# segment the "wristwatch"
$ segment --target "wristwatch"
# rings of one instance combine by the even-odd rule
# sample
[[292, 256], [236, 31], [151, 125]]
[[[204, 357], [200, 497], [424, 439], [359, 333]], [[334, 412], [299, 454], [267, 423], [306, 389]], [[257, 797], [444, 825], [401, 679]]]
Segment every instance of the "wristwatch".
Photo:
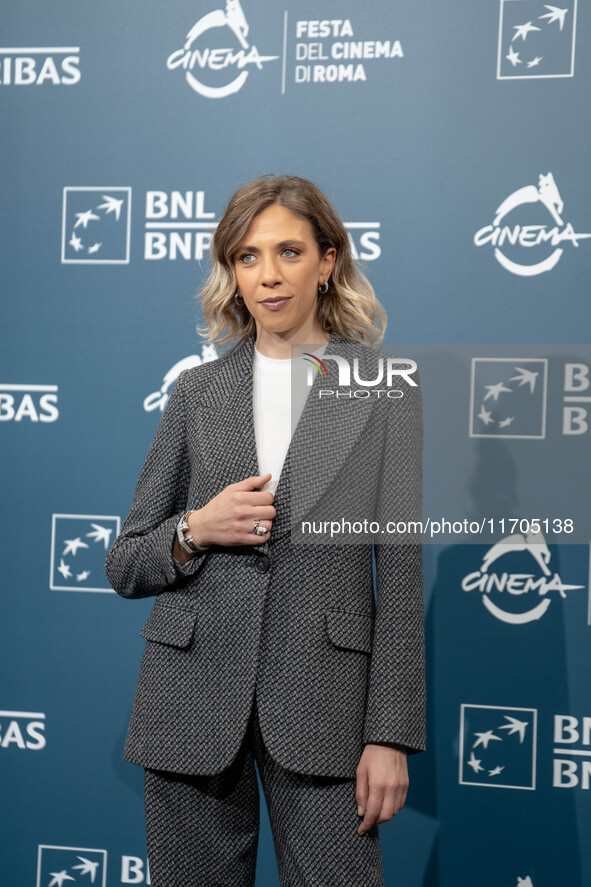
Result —
[[196, 552], [205, 550], [210, 546], [198, 546], [195, 542], [189, 530], [188, 519], [193, 510], [188, 510], [181, 518], [177, 524], [176, 530], [179, 544], [187, 553], [192, 554], [196, 553]]

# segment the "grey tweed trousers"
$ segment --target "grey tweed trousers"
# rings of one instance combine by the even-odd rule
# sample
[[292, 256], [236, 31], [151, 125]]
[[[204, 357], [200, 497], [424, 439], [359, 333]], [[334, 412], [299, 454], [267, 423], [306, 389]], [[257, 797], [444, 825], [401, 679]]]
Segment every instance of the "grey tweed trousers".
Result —
[[145, 768], [146, 827], [152, 887], [250, 887], [254, 886], [259, 828], [259, 795], [255, 761], [261, 780], [269, 813], [281, 887], [383, 887], [382, 859], [377, 824], [362, 836], [356, 832], [360, 823], [355, 796], [356, 781], [350, 778], [303, 775], [283, 768], [271, 757], [264, 744], [259, 725], [255, 696], [246, 732], [237, 756], [228, 768], [212, 776], [186, 775]]

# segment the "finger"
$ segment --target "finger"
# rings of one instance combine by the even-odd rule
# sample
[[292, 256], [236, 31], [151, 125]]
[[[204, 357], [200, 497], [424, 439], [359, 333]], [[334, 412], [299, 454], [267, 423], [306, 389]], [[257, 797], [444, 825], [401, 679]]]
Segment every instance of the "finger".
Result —
[[248, 498], [257, 494], [250, 494], [242, 493], [239, 499], [231, 503], [229, 507], [231, 516], [243, 526], [249, 525], [252, 528], [256, 520], [272, 521], [276, 516], [276, 509], [270, 502], [257, 504]]
[[383, 788], [375, 785], [375, 783], [370, 783], [370, 773], [368, 768], [365, 774], [366, 793], [365, 797], [365, 801], [361, 806], [363, 819], [359, 828], [362, 829], [361, 834], [372, 826], [380, 811], [382, 804]]
[[[257, 525], [254, 520], [247, 520], [244, 528], [245, 540], [245, 544], [255, 544], [255, 539], [257, 543], [266, 541], [269, 537], [272, 524], [270, 521], [259, 521]], [[263, 533], [254, 532], [255, 528], [255, 524], [258, 528], [262, 528], [267, 532]]]
[[241, 481], [235, 483], [234, 487], [239, 490], [251, 491], [257, 489], [262, 486], [270, 480], [272, 476], [270, 472], [265, 473], [265, 474], [257, 476], [251, 476]]
[[260, 528], [264, 529], [268, 534], [272, 527], [272, 522], [259, 520], [258, 522], [250, 520], [246, 522], [245, 532], [249, 535], [262, 537], [264, 534], [261, 532], [255, 532], [255, 524], [257, 530]]
[[251, 534], [242, 544], [250, 546], [256, 546], [261, 545], [268, 541], [270, 537], [270, 534], [260, 535], [255, 535]]
[[358, 768], [356, 772], [356, 800], [358, 807], [358, 815], [363, 816], [365, 811], [369, 790], [367, 768]]
[[358, 829], [358, 833], [362, 834], [369, 830], [372, 827], [379, 817], [382, 805], [382, 792], [372, 791], [370, 791], [366, 806], [365, 814], [361, 823]]
[[401, 797], [398, 791], [392, 789], [385, 792], [378, 819], [380, 823], [388, 821], [398, 812], [401, 807]]
[[264, 507], [268, 507], [274, 504], [274, 493], [269, 490], [238, 490], [235, 494], [235, 501], [243, 507], [250, 509]]
[[397, 806], [394, 812], [394, 816], [403, 808], [406, 802], [407, 794], [407, 789], [403, 789], [398, 796], [397, 801]]
[[257, 519], [263, 522], [272, 522], [275, 518], [277, 514], [275, 507], [272, 505], [261, 505], [259, 506], [253, 506], [249, 515], [253, 522]]
[[405, 786], [396, 786], [391, 792], [387, 792], [382, 807], [381, 815], [385, 818], [380, 821], [386, 821], [399, 813], [404, 806], [407, 792]]

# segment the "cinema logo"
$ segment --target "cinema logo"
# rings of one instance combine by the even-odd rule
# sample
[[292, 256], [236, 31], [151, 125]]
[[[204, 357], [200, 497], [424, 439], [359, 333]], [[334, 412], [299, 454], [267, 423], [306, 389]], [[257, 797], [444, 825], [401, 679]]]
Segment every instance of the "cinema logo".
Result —
[[6, 47], [0, 49], [0, 86], [25, 86], [49, 84], [59, 86], [69, 86], [77, 84], [81, 80], [80, 63], [80, 47], [38, 47], [30, 48]]
[[[581, 589], [585, 586], [565, 584], [558, 574], [550, 570], [551, 553], [541, 533], [515, 534], [507, 537], [492, 546], [484, 555], [480, 569], [467, 575], [462, 579], [461, 587], [464, 592], [481, 591], [482, 602], [487, 611], [498, 620], [513, 625], [520, 625], [539, 620], [547, 612], [552, 600], [551, 594], [565, 600], [567, 591]], [[508, 570], [490, 568], [504, 559], [510, 565]], [[532, 599], [538, 601], [532, 606]], [[525, 599], [528, 603], [522, 606]]]
[[25, 421], [47, 423], [55, 422], [60, 415], [57, 406], [58, 398], [58, 385], [48, 385], [4, 384], [0, 383], [0, 422], [20, 422]]
[[[239, 0], [226, 0], [225, 9], [216, 9], [202, 16], [188, 32], [183, 47], [170, 54], [166, 63], [169, 70], [181, 68], [185, 71], [186, 82], [199, 95], [214, 99], [224, 98], [239, 91], [246, 81], [253, 66], [261, 71], [264, 63], [276, 60], [279, 56], [266, 56], [260, 55], [256, 46], [249, 43], [247, 39], [249, 27]], [[224, 41], [229, 31], [234, 42], [232, 47], [223, 46], [217, 47], [211, 46], [216, 37], [211, 33], [215, 29], [223, 29]], [[204, 81], [213, 77], [214, 81], [220, 76], [223, 82], [211, 84]]]
[[[392, 386], [401, 379], [412, 387], [417, 387], [417, 383], [411, 376], [417, 369], [417, 363], [410, 359], [395, 357], [379, 357], [376, 362], [374, 378], [363, 378], [359, 365], [359, 358], [349, 359], [341, 355], [324, 354], [321, 358], [312, 353], [303, 352], [301, 356], [310, 365], [307, 372], [307, 384], [310, 388], [314, 383], [315, 377], [319, 374], [329, 381], [335, 381], [339, 388], [321, 388], [318, 393], [319, 398], [353, 398], [364, 399], [372, 397], [385, 397], [396, 399], [404, 397], [404, 391]], [[325, 361], [336, 363], [336, 380], [333, 366], [330, 373]], [[360, 386], [359, 388], [352, 388], [352, 382]]]
[[146, 412], [151, 412], [156, 410], [163, 411], [168, 401], [170, 394], [176, 383], [181, 372], [214, 360], [219, 357], [214, 344], [203, 344], [201, 350], [201, 355], [191, 355], [182, 359], [173, 365], [165, 374], [160, 389], [147, 395], [143, 402], [143, 407]]
[[[545, 175], [540, 174], [537, 185], [527, 185], [511, 193], [498, 207], [492, 224], [479, 229], [473, 239], [477, 247], [492, 246], [495, 258], [504, 269], [518, 276], [530, 277], [552, 270], [557, 264], [564, 252], [563, 244], [579, 247], [579, 241], [591, 237], [590, 233], [576, 233], [571, 222], [564, 222], [562, 216], [564, 204], [553, 176], [551, 172]], [[534, 205], [535, 224], [512, 223], [508, 217], [517, 209], [521, 218], [525, 216], [524, 206]], [[537, 223], [540, 206], [550, 215], [553, 224]], [[521, 258], [526, 250], [533, 250], [538, 259], [530, 264], [522, 262]]]

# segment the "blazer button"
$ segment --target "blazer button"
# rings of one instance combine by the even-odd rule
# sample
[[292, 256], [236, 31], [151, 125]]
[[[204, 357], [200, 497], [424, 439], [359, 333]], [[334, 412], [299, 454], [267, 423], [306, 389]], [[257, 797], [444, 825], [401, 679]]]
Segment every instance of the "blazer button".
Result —
[[268, 572], [270, 565], [270, 559], [265, 555], [261, 554], [256, 557], [255, 562], [255, 567], [256, 571], [262, 574]]

